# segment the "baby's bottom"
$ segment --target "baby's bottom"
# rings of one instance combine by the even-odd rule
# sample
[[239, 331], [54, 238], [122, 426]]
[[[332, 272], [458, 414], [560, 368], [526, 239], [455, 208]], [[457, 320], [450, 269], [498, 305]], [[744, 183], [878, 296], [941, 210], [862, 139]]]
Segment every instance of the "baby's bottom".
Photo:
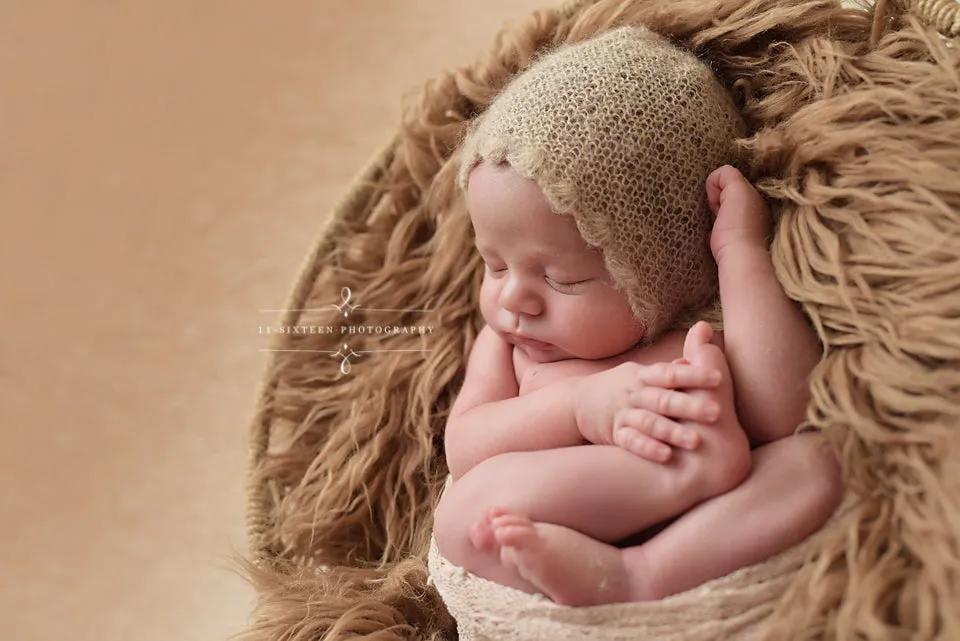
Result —
[[[764, 559], [799, 542], [817, 529], [838, 504], [842, 493], [839, 469], [832, 455], [810, 436], [796, 435], [754, 450], [753, 469], [748, 479], [732, 490], [695, 507], [643, 545], [620, 549], [610, 544], [688, 508], [689, 504], [663, 517], [644, 495], [644, 501], [630, 500], [630, 493], [646, 495], [633, 473], [622, 481], [624, 493], [607, 496], [592, 483], [586, 466], [576, 466], [574, 455], [550, 464], [547, 455], [576, 452], [580, 448], [502, 455], [480, 464], [447, 490], [436, 513], [435, 532], [438, 547], [447, 559], [484, 578], [529, 592], [542, 592], [560, 604], [581, 605], [657, 599], [684, 590]], [[605, 451], [605, 464], [636, 468], [645, 462], [631, 457], [632, 467], [614, 455], [618, 448], [586, 447]], [[602, 476], [615, 479], [618, 475], [611, 470]], [[530, 458], [536, 455], [543, 458], [544, 466]], [[678, 500], [694, 501], [691, 494]]]

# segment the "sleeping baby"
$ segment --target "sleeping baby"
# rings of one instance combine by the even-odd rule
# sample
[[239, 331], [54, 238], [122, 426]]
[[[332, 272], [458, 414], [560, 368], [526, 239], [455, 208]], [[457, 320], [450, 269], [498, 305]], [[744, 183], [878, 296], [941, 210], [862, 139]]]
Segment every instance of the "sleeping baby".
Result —
[[[492, 581], [575, 606], [657, 599], [695, 586], [786, 549], [819, 528], [839, 502], [842, 490], [837, 462], [813, 435], [797, 433], [808, 399], [806, 379], [822, 353], [813, 331], [776, 280], [766, 246], [771, 218], [764, 199], [735, 167], [735, 141], [745, 130], [729, 95], [700, 61], [644, 28], [621, 28], [546, 54], [513, 80], [472, 127], [464, 143], [461, 175], [477, 248], [486, 266], [479, 301], [485, 325], [471, 350], [464, 382], [445, 427], [445, 450], [451, 478], [435, 514], [434, 536], [439, 551], [451, 562]], [[718, 292], [723, 314], [723, 334], [699, 318], [713, 316]]]

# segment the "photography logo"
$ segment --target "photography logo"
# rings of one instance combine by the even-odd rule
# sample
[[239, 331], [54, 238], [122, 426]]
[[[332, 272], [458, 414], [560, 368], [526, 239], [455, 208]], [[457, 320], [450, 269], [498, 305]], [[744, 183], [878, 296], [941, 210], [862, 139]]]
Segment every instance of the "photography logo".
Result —
[[259, 326], [259, 334], [303, 335], [310, 334], [339, 335], [345, 339], [337, 351], [327, 350], [293, 349], [260, 349], [259, 352], [301, 352], [326, 354], [333, 358], [340, 359], [340, 373], [345, 375], [350, 373], [353, 361], [358, 360], [367, 355], [384, 352], [430, 352], [430, 349], [365, 349], [356, 351], [350, 347], [349, 337], [360, 335], [366, 336], [425, 335], [434, 333], [434, 325], [352, 324], [351, 315], [361, 308], [366, 314], [393, 313], [430, 313], [431, 309], [403, 309], [371, 308], [352, 303], [353, 293], [349, 287], [343, 287], [340, 293], [341, 301], [321, 308], [293, 309], [259, 309], [260, 313], [284, 313], [289, 312], [310, 313], [329, 312], [334, 309], [342, 319], [340, 325], [291, 325]]

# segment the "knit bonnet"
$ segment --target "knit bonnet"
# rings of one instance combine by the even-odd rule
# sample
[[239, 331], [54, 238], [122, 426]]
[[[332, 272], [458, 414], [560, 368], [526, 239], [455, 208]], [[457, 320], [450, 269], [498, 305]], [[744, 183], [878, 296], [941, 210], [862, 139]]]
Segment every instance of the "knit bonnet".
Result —
[[625, 294], [635, 315], [645, 328], [645, 341], [652, 341], [683, 314], [710, 306], [717, 294], [717, 271], [708, 246], [711, 219], [704, 184], [711, 171], [726, 163], [736, 164], [735, 139], [744, 135], [745, 127], [731, 99], [706, 65], [644, 27], [623, 27], [576, 44], [564, 46], [541, 57], [511, 81], [470, 128], [461, 149], [460, 187], [466, 189], [470, 171], [481, 161], [509, 164], [517, 173], [536, 182], [555, 213], [572, 216], [587, 245], [600, 250], [615, 286]]

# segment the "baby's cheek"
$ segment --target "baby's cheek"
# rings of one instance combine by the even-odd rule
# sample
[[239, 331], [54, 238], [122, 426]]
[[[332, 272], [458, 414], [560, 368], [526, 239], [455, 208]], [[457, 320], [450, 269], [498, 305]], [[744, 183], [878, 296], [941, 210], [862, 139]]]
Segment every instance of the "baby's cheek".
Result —
[[593, 309], [594, 342], [595, 346], [609, 352], [608, 356], [624, 351], [633, 347], [643, 337], [643, 328], [641, 324], [635, 317], [627, 302], [617, 297], [608, 297], [601, 301], [598, 301]]
[[481, 314], [488, 325], [495, 314], [497, 294], [494, 285], [485, 280], [481, 288], [479, 300]]
[[562, 319], [557, 319], [572, 348], [579, 352], [590, 352], [591, 348], [604, 333], [603, 321], [604, 317], [604, 310], [599, 308], [587, 301], [578, 301], [567, 309]]

